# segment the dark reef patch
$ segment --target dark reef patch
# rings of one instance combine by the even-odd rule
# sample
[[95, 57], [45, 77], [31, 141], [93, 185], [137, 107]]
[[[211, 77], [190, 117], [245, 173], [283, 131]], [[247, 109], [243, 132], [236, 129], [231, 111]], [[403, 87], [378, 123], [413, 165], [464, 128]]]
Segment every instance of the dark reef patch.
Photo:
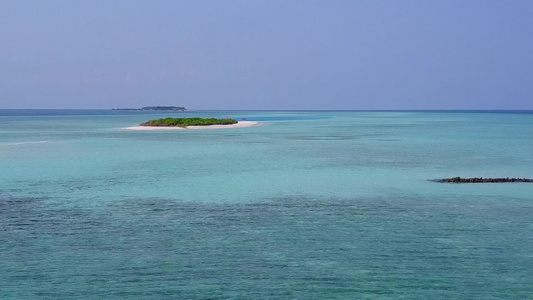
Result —
[[525, 182], [532, 183], [533, 179], [523, 178], [508, 178], [510, 177], [502, 178], [491, 178], [475, 177], [471, 178], [451, 177], [453, 178], [448, 178], [435, 180], [436, 182], [451, 183], [496, 183], [519, 182]]

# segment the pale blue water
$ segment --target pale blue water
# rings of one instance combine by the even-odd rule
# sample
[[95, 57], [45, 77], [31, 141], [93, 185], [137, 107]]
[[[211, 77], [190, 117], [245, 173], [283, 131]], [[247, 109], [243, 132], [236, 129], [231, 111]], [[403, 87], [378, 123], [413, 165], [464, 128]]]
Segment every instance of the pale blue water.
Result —
[[[210, 111], [173, 113], [112, 111], [0, 110], [0, 299], [400, 299], [533, 299], [533, 184], [442, 184], [430, 180], [447, 177], [533, 177], [533, 112], [372, 112]], [[262, 121], [262, 127], [198, 131], [133, 132], [120, 129], [149, 119], [171, 116], [231, 117]]]

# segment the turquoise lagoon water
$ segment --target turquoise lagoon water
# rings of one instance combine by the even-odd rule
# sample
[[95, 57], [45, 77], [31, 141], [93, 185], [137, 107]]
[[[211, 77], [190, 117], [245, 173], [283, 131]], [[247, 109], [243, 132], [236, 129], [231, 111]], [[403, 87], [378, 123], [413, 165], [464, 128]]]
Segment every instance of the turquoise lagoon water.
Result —
[[[533, 294], [533, 184], [442, 184], [430, 180], [448, 177], [533, 177], [533, 112], [411, 112], [193, 111], [174, 113], [132, 111], [50, 110], [0, 110], [0, 299], [424, 299], [531, 299]], [[177, 131], [129, 131], [121, 129], [150, 119], [175, 115], [260, 120], [262, 126], [234, 129]]]

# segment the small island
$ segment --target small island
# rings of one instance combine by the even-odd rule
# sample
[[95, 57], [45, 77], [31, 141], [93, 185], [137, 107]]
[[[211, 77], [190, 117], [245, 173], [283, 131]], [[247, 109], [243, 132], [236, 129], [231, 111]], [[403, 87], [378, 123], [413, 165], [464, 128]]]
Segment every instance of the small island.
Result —
[[174, 126], [178, 127], [199, 126], [222, 125], [227, 125], [236, 124], [239, 122], [234, 119], [227, 119], [205, 118], [194, 117], [192, 118], [168, 118], [152, 120], [140, 124], [140, 126], [164, 126], [169, 127]]
[[259, 122], [243, 120], [239, 121], [229, 118], [223, 119], [191, 117], [193, 118], [168, 118], [152, 120], [142, 123], [138, 126], [121, 128], [127, 130], [143, 131], [154, 130], [188, 130], [211, 129], [217, 129], [240, 128], [258, 126]]
[[510, 177], [502, 178], [487, 178], [477, 177], [471, 178], [451, 177], [453, 178], [448, 178], [436, 180], [437, 182], [450, 183], [495, 183], [518, 182], [524, 182], [533, 183], [533, 179], [523, 178], [508, 178]]
[[185, 111], [186, 109], [185, 107], [177, 106], [145, 106], [147, 107], [137, 108], [114, 108], [111, 110], [132, 110], [139, 111], [137, 110], [146, 111]]

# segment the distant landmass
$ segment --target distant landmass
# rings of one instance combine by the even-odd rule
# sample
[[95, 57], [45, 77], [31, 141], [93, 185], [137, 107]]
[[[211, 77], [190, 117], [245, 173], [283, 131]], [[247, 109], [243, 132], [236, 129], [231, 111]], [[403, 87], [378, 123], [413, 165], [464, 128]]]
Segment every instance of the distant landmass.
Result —
[[139, 110], [158, 111], [185, 111], [186, 109], [185, 107], [175, 106], [145, 106], [147, 107], [137, 108], [114, 108], [111, 110]]

